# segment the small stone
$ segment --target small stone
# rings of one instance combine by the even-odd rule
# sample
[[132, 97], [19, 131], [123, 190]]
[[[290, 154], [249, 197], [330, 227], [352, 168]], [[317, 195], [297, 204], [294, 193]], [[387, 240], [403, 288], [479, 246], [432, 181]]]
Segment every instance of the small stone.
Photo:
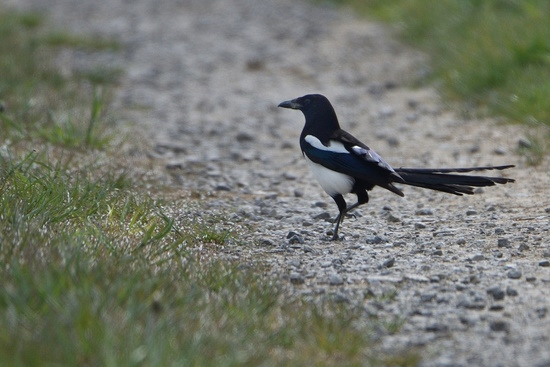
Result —
[[540, 261], [539, 261], [538, 265], [542, 267], [550, 267], [550, 261], [548, 260], [542, 260]]
[[495, 148], [493, 152], [495, 153], [493, 154], [500, 155], [505, 155], [507, 154], [507, 150], [503, 147], [499, 147]]
[[290, 282], [294, 284], [302, 284], [305, 282], [305, 278], [299, 273], [295, 272], [291, 272], [290, 275]]
[[466, 213], [467, 216], [477, 215], [477, 211], [475, 210], [468, 210]]
[[506, 295], [512, 297], [518, 296], [518, 292], [514, 289], [508, 286], [506, 289]]
[[443, 255], [443, 251], [439, 249], [432, 252], [433, 257], [434, 256], [441, 256]]
[[426, 225], [420, 222], [416, 222], [414, 226], [416, 230], [417, 229], [422, 229], [426, 228]]
[[498, 247], [501, 248], [506, 247], [510, 247], [510, 241], [508, 239], [504, 238], [499, 238], [497, 244], [498, 242]]
[[415, 215], [423, 215], [421, 216], [428, 215], [433, 215], [433, 211], [430, 209], [426, 208], [422, 208], [415, 211]]
[[366, 240], [366, 243], [369, 244], [379, 244], [388, 242], [387, 238], [383, 237], [377, 235], [377, 236], [368, 237]]
[[522, 275], [522, 272], [520, 270], [516, 269], [512, 269], [507, 273], [507, 277], [511, 279], [520, 279]]
[[395, 258], [392, 258], [385, 260], [382, 265], [382, 266], [386, 268], [390, 268], [393, 267], [393, 266], [395, 262]]
[[536, 312], [538, 317], [542, 319], [543, 318], [547, 315], [548, 311], [548, 308], [546, 306], [542, 306], [535, 309], [535, 313]]
[[500, 332], [508, 332], [509, 330], [509, 323], [503, 320], [494, 320], [493, 322], [492, 320], [489, 324], [491, 331]]
[[397, 223], [401, 221], [401, 218], [391, 213], [386, 216], [387, 220], [392, 223]]
[[466, 240], [464, 238], [460, 238], [455, 242], [459, 245], [463, 245], [466, 244]]
[[268, 239], [265, 239], [261, 241], [261, 245], [264, 246], [275, 246], [275, 245], [272, 241]]
[[425, 293], [420, 295], [420, 300], [425, 303], [428, 302], [430, 302], [436, 298], [436, 294], [434, 293]]
[[289, 231], [286, 237], [288, 239], [289, 239], [294, 236], [297, 235], [298, 235], [298, 233], [294, 231]]
[[337, 303], [349, 303], [350, 301], [349, 297], [348, 297], [344, 294], [340, 293], [336, 293], [334, 296], [333, 300]]
[[477, 254], [475, 255], [469, 260], [474, 261], [481, 261], [485, 259], [484, 255], [480, 254]]
[[529, 276], [524, 279], [528, 282], [534, 282], [536, 281], [536, 277], [532, 276]]
[[528, 245], [524, 243], [523, 243], [518, 247], [518, 251], [522, 252], [528, 250], [529, 250], [529, 245]]
[[299, 267], [301, 264], [301, 263], [300, 259], [295, 258], [293, 259], [292, 259], [287, 263], [291, 266], [295, 267]]
[[449, 326], [442, 323], [434, 323], [426, 326], [426, 331], [431, 332], [441, 332], [443, 333], [448, 331], [449, 330]]
[[216, 191], [231, 191], [231, 187], [226, 184], [217, 184], [215, 188]]
[[244, 132], [239, 132], [236, 136], [236, 140], [239, 142], [248, 142], [253, 141], [255, 140], [254, 135], [250, 134], [252, 133]]
[[495, 228], [495, 234], [500, 235], [504, 234], [505, 232], [505, 230], [501, 228]]
[[504, 309], [504, 305], [500, 304], [494, 304], [489, 307], [489, 311], [502, 311]]
[[524, 137], [521, 137], [518, 141], [518, 147], [521, 148], [530, 148], [532, 145], [531, 141], [528, 139]]
[[495, 300], [500, 300], [504, 299], [505, 295], [505, 291], [500, 288], [501, 287], [495, 286], [488, 289], [487, 288], [487, 293], [492, 296]]
[[331, 274], [329, 278], [329, 284], [332, 285], [342, 285], [344, 282], [342, 278], [337, 274]]
[[298, 179], [297, 178], [297, 176], [289, 172], [285, 172], [283, 175], [283, 176], [286, 180], [290, 180], [290, 181]]
[[303, 197], [304, 193], [303, 191], [299, 189], [295, 189], [294, 192], [294, 196], [297, 197]]
[[385, 106], [381, 106], [378, 111], [380, 117], [383, 118], [388, 118], [393, 116], [394, 114], [395, 116], [395, 108], [391, 107], [393, 106], [386, 105]]
[[412, 99], [408, 99], [407, 103], [408, 107], [412, 109], [416, 109], [419, 105], [419, 101], [411, 98]]
[[390, 147], [395, 147], [399, 146], [399, 140], [397, 138], [393, 137], [388, 137], [387, 139], [387, 143], [388, 143]]
[[313, 207], [325, 208], [329, 205], [325, 202], [319, 201], [313, 204]]
[[313, 217], [314, 220], [322, 220], [331, 221], [331, 217], [330, 213], [326, 212], [323, 212]]
[[289, 239], [289, 244], [303, 244], [304, 242], [303, 238], [299, 235], [297, 234], [293, 236]]

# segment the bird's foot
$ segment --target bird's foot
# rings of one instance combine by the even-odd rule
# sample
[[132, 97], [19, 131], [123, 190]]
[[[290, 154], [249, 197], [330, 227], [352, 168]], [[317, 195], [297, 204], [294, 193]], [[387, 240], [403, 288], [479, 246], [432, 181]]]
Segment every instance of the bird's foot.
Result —
[[339, 241], [344, 239], [344, 236], [342, 235], [340, 235], [336, 232], [335, 234], [333, 230], [329, 230], [328, 232], [327, 230], [327, 235], [332, 235], [331, 240], [332, 241]]

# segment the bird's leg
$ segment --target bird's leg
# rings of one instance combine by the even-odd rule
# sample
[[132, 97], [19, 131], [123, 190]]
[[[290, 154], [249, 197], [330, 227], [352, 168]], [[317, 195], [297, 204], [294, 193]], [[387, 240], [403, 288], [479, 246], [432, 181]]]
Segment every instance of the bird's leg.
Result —
[[369, 201], [369, 197], [367, 191], [363, 190], [357, 190], [356, 193], [358, 201], [354, 204], [346, 208], [343, 215], [347, 215], [348, 212], [356, 208], [361, 205], [365, 204]]
[[337, 205], [339, 210], [339, 214], [336, 219], [336, 222], [335, 227], [333, 231], [333, 235], [332, 240], [338, 240], [338, 232], [339, 226], [342, 221], [345, 214], [347, 210], [347, 205], [342, 195], [338, 194], [332, 197], [334, 201], [335, 201]]
[[364, 190], [356, 190], [355, 192], [357, 196], [358, 201], [354, 204], [348, 207], [342, 195], [336, 195], [332, 197], [338, 206], [339, 210], [339, 214], [336, 219], [336, 223], [334, 228], [332, 240], [338, 240], [338, 232], [340, 224], [343, 220], [345, 216], [348, 212], [369, 201], [369, 197], [367, 191], [363, 189]]

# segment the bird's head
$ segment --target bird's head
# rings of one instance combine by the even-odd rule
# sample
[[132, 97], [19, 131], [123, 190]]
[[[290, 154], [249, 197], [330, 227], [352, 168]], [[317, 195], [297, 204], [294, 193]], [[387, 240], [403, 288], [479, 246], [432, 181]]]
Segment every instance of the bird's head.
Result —
[[339, 128], [338, 120], [335, 112], [329, 100], [325, 96], [318, 94], [309, 94], [294, 99], [281, 102], [278, 107], [293, 109], [302, 111], [306, 119], [306, 130], [313, 130], [330, 133]]
[[294, 99], [281, 102], [278, 107], [300, 110], [305, 114], [311, 110], [320, 109], [324, 109], [327, 105], [331, 106], [329, 101], [325, 96], [318, 94], [309, 94]]

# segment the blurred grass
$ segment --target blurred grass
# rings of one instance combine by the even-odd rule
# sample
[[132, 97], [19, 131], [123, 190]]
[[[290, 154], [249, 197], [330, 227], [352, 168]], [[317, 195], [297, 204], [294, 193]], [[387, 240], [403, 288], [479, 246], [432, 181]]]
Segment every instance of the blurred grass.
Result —
[[390, 354], [378, 354], [372, 331], [394, 333], [401, 327], [401, 322], [369, 319], [360, 308], [336, 302], [329, 297], [314, 303], [289, 294], [282, 284], [288, 284], [258, 265], [218, 260], [219, 252], [240, 241], [238, 236], [247, 229], [228, 220], [226, 214], [213, 215], [200, 209], [200, 204], [172, 198], [163, 199], [164, 189], [160, 183], [154, 182], [155, 192], [144, 188], [139, 163], [125, 164], [129, 159], [114, 138], [118, 131], [109, 121], [110, 70], [91, 70], [97, 77], [89, 78], [86, 71], [67, 76], [58, 72], [53, 65], [57, 48], [91, 48], [90, 52], [115, 52], [119, 49], [107, 40], [97, 43], [68, 35], [49, 37], [38, 14], [0, 12], [0, 64], [6, 72], [0, 80], [0, 96], [4, 111], [0, 113], [0, 290], [0, 365], [16, 366], [164, 366], [168, 365], [225, 366], [257, 365], [382, 366], [416, 366], [420, 355], [413, 351], [396, 351]]
[[463, 101], [477, 108], [475, 112], [502, 116], [510, 121], [550, 124], [550, 2], [544, 0], [330, 0], [329, 2], [351, 6], [363, 14], [389, 22], [397, 27], [402, 38], [425, 51], [430, 56], [433, 69], [433, 77], [442, 82], [442, 91], [449, 97]]

